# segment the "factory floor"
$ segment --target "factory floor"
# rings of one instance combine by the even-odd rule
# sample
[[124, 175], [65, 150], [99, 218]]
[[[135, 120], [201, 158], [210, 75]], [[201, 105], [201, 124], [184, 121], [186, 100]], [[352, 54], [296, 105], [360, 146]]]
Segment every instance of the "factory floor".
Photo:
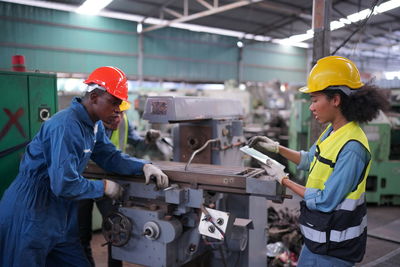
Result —
[[[378, 206], [368, 205], [368, 235], [366, 252], [362, 262], [357, 264], [356, 267], [364, 267], [383, 266], [387, 267], [396, 266], [400, 266], [400, 207], [386, 206]], [[101, 247], [105, 240], [100, 232], [94, 234], [92, 245], [95, 262], [97, 267], [107, 267], [107, 251], [106, 247]], [[298, 211], [299, 198], [292, 194], [295, 198], [287, 200], [282, 204], [276, 204], [268, 201], [268, 205], [270, 205], [277, 209], [282, 208], [287, 208], [294, 212]], [[124, 262], [123, 267], [139, 267], [140, 265], [125, 263]]]
[[[101, 232], [102, 231], [96, 231], [93, 236], [91, 244], [92, 246], [93, 257], [95, 261], [96, 267], [108, 267], [107, 262], [108, 257], [107, 254], [107, 246], [102, 247], [101, 244], [105, 244], [105, 240]], [[124, 262], [122, 267], [139, 267], [142, 265], [138, 265]]]

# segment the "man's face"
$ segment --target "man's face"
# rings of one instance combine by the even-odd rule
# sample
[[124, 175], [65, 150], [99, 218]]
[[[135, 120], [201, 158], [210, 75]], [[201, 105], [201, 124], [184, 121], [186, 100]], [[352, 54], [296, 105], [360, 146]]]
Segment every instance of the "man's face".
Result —
[[121, 111], [117, 117], [115, 117], [115, 118], [111, 123], [107, 123], [103, 121], [104, 124], [106, 128], [113, 130], [117, 130], [120, 122], [121, 122], [121, 121], [123, 117], [123, 113]]
[[99, 120], [102, 120], [104, 123], [109, 124], [113, 124], [115, 120], [119, 118], [121, 112], [119, 107], [122, 101], [107, 92], [105, 92], [102, 94], [97, 96], [93, 103], [93, 108], [95, 113]]

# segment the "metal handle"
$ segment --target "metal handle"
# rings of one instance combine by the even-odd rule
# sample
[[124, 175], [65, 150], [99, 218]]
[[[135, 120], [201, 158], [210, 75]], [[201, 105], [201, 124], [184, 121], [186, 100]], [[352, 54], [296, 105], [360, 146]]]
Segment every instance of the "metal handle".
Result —
[[187, 169], [193, 159], [195, 155], [205, 149], [209, 143], [216, 142], [220, 140], [218, 139], [208, 139], [210, 140], [206, 141], [204, 145], [198, 149], [193, 152], [188, 162], [185, 166], [185, 171], [187, 171]]

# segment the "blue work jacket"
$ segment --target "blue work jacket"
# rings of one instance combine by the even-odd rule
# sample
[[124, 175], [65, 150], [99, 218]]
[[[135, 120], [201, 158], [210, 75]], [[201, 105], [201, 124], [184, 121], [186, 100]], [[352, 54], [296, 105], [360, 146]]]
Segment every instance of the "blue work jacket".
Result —
[[102, 181], [85, 179], [82, 174], [90, 158], [104, 169], [111, 172], [128, 175], [133, 174], [142, 174], [143, 165], [148, 162], [131, 157], [116, 149], [105, 134], [104, 127], [101, 121], [93, 122], [79, 98], [75, 98], [72, 102], [70, 107], [57, 113], [42, 125], [40, 130], [27, 147], [23, 157], [17, 177], [6, 191], [0, 203], [0, 266], [21, 266], [27, 263], [31, 266], [41, 265], [44, 256], [59, 244], [75, 242], [79, 245], [77, 217], [78, 200], [88, 198], [98, 198], [104, 195], [104, 186]]

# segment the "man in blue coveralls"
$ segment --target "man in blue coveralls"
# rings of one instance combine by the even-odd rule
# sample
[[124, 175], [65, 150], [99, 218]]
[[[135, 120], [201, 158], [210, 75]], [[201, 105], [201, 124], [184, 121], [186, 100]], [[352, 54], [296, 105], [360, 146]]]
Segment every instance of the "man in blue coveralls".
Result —
[[127, 78], [122, 71], [114, 67], [100, 67], [92, 72], [85, 82], [89, 86], [84, 98], [74, 98], [70, 107], [59, 112], [43, 124], [40, 130], [27, 147], [16, 178], [5, 193], [0, 203], [0, 266], [90, 266], [79, 240], [77, 214], [78, 200], [107, 196], [117, 200], [122, 194], [122, 186], [110, 180], [87, 180], [81, 175], [90, 158], [105, 170], [123, 175], [144, 174], [147, 184], [152, 176], [156, 177], [157, 185], [162, 188], [168, 186], [168, 178], [160, 169], [148, 162], [131, 157], [118, 151], [105, 135], [103, 122], [112, 122], [122, 109], [126, 109], [128, 94]]

